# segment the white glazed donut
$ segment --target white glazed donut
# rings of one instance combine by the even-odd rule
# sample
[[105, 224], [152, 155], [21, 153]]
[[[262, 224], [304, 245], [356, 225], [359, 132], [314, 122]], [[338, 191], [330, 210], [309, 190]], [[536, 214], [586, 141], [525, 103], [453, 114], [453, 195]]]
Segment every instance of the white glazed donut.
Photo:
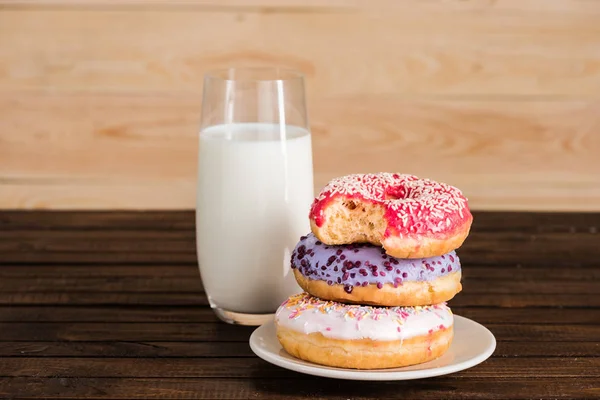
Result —
[[353, 305], [321, 300], [306, 293], [302, 293], [291, 297], [282, 304], [276, 312], [275, 321], [279, 341], [288, 353], [298, 358], [323, 365], [345, 368], [366, 369], [391, 368], [423, 363], [441, 356], [450, 346], [453, 336], [453, 314], [445, 304], [417, 307], [376, 307]]

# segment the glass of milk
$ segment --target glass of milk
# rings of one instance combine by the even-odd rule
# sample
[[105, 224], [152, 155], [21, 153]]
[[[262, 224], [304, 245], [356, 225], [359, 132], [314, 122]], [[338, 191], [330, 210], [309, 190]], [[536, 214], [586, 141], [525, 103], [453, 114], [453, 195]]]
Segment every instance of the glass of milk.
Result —
[[306, 109], [304, 81], [302, 73], [278, 68], [243, 68], [216, 71], [206, 74], [204, 82], [201, 129], [199, 137], [199, 157], [196, 219], [198, 260], [203, 283], [211, 306], [221, 320], [231, 323], [249, 325], [258, 325], [268, 321], [281, 303], [289, 296], [301, 291], [294, 278], [290, 266], [291, 253], [299, 238], [309, 232], [308, 212], [314, 197], [311, 140]]

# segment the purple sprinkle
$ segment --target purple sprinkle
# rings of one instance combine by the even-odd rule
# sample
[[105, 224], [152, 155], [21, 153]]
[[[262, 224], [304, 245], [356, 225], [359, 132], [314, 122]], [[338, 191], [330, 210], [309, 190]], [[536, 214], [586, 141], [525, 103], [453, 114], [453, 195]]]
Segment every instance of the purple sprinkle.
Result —
[[359, 251], [359, 249], [354, 249], [354, 251], [353, 249], [354, 253], [358, 253]]
[[396, 273], [399, 274], [400, 273], [400, 269], [396, 269]]
[[320, 267], [322, 271], [325, 271], [326, 270], [326, 266], [322, 266]]
[[388, 261], [387, 261], [382, 264], [386, 267], [390, 267], [391, 265], [392, 264]]
[[344, 280], [344, 281], [348, 279], [350, 274], [348, 272], [344, 272], [343, 275], [342, 279]]
[[380, 271], [379, 274], [379, 275], [383, 277], [384, 276], [386, 276], [386, 273], [384, 271]]
[[376, 271], [372, 271], [373, 276], [378, 276], [378, 272], [375, 270]]
[[377, 288], [380, 289], [382, 289], [383, 288], [383, 284], [380, 282], [377, 283]]
[[349, 294], [352, 293], [353, 289], [353, 286], [351, 285], [345, 285], [344, 287], [344, 291]]
[[391, 266], [387, 266], [384, 268], [388, 271], [393, 271], [393, 267]]
[[343, 251], [340, 249], [339, 248], [336, 252], [337, 255], [341, 255]]
[[318, 245], [322, 245], [322, 242], [320, 241], [316, 241], [315, 244]]
[[392, 259], [391, 261], [394, 265], [398, 265], [399, 263], [400, 262], [396, 259]]
[[405, 271], [403, 274], [402, 272], [402, 277], [405, 278], [409, 277], [408, 276], [408, 275]]
[[356, 276], [356, 273], [350, 273], [350, 276], [353, 280]]
[[338, 272], [338, 267], [336, 266], [334, 266], [333, 270], [336, 272]]
[[328, 280], [327, 283], [330, 287], [331, 286], [333, 285], [333, 282], [330, 280]]
[[341, 260], [345, 260], [346, 258], [346, 256], [345, 255], [341, 255], [340, 258]]
[[449, 265], [448, 268], [448, 272], [451, 272], [452, 270], [452, 266]]
[[297, 256], [298, 259], [303, 259], [304, 257], [304, 253], [299, 253]]
[[453, 262], [455, 261], [453, 256], [451, 255], [449, 255], [450, 261]]
[[361, 266], [361, 261], [356, 261], [354, 264], [354, 266], [359, 267]]
[[445, 273], [445, 268], [442, 268], [441, 271], [443, 273]]
[[366, 287], [368, 285], [368, 281], [367, 283], [366, 281], [362, 283], [362, 287]]

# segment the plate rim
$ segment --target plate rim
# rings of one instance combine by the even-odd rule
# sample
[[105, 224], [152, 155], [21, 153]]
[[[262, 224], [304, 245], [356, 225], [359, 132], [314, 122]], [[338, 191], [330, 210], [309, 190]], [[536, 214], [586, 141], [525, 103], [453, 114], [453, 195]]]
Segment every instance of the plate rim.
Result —
[[[486, 350], [476, 356], [462, 362], [445, 366], [420, 370], [400, 371], [393, 369], [362, 370], [323, 366], [302, 360], [289, 360], [265, 350], [260, 346], [258, 337], [261, 331], [269, 328], [268, 325], [274, 325], [274, 319], [255, 329], [250, 336], [249, 343], [251, 349], [255, 355], [269, 363], [288, 370], [315, 376], [337, 379], [369, 381], [392, 381], [421, 379], [451, 374], [473, 367], [487, 360], [495, 351], [497, 344], [495, 337], [491, 331], [481, 324], [468, 318], [455, 314], [454, 318], [459, 320], [476, 325], [478, 329], [490, 339], [490, 343]], [[290, 368], [290, 363], [294, 364], [294, 368]], [[302, 363], [309, 363], [312, 365], [306, 365]]]

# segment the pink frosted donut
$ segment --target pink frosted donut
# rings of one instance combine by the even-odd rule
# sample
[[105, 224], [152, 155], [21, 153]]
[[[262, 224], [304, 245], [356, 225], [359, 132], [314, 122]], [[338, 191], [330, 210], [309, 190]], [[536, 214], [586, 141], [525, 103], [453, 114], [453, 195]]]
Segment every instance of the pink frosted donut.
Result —
[[388, 254], [397, 258], [423, 258], [443, 255], [461, 246], [469, 232], [472, 220], [467, 201], [459, 189], [449, 185], [404, 174], [379, 173], [349, 175], [332, 180], [313, 202], [310, 213], [311, 228], [316, 237], [325, 244], [332, 245], [367, 242], [384, 247]]

